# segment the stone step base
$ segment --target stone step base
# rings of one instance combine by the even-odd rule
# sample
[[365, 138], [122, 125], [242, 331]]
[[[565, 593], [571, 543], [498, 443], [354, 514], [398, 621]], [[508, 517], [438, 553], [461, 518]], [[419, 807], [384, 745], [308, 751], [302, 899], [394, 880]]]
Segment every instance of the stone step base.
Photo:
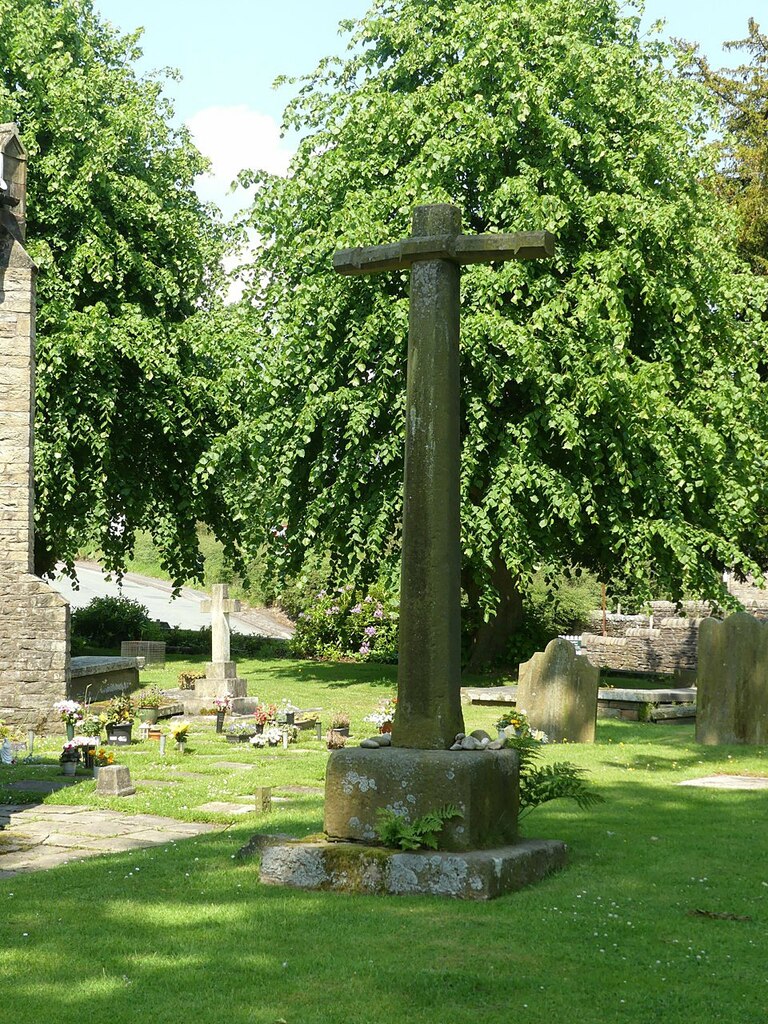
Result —
[[567, 845], [557, 840], [528, 840], [499, 848], [456, 852], [426, 851], [405, 852], [350, 843], [298, 842], [265, 846], [262, 850], [260, 880], [265, 884], [317, 890], [386, 895], [434, 895], [473, 900], [487, 900], [521, 889], [564, 867], [567, 861]]

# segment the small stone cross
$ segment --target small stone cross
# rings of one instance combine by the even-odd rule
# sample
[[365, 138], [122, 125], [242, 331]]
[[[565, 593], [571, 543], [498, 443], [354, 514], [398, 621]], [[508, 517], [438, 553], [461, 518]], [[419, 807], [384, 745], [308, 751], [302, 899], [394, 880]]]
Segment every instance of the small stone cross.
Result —
[[412, 236], [394, 244], [336, 251], [332, 264], [340, 274], [357, 275], [392, 270], [411, 269], [408, 354], [398, 689], [398, 709], [393, 728], [394, 746], [428, 749], [447, 749], [464, 726], [460, 700], [461, 665], [460, 660], [461, 551], [460, 534], [460, 383], [459, 360], [460, 265], [520, 259], [538, 259], [554, 255], [554, 237], [548, 232], [507, 234], [461, 235], [461, 213], [454, 205], [419, 205], [413, 211]]
[[211, 614], [212, 643], [212, 663], [230, 662], [230, 631], [229, 614], [240, 611], [240, 604], [239, 600], [228, 598], [228, 586], [224, 584], [214, 584], [211, 589], [213, 599], [201, 602], [201, 612]]

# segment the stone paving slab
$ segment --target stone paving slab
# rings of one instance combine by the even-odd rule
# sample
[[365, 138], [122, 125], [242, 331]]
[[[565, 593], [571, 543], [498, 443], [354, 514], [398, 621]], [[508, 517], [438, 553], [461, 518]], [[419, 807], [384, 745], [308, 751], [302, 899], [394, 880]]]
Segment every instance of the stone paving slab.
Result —
[[204, 823], [183, 822], [157, 815], [143, 814], [129, 815], [74, 806], [28, 805], [0, 805], [0, 821], [4, 826], [0, 838], [0, 878], [9, 878], [21, 871], [43, 870], [99, 854], [121, 852], [174, 842], [217, 830], [220, 826]]
[[748, 776], [716, 775], [681, 782], [676, 785], [683, 786], [735, 790], [757, 790], [768, 789], [768, 778], [764, 777]]
[[139, 779], [133, 784], [138, 788], [172, 788], [180, 783], [175, 780], [140, 779]]
[[237, 770], [250, 769], [256, 766], [253, 764], [240, 762], [226, 761], [217, 761], [211, 767]]

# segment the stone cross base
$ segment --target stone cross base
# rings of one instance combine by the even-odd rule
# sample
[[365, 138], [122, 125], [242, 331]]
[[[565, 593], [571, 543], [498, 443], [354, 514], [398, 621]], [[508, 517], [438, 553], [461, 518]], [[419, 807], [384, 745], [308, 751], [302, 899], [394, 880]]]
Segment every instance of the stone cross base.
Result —
[[378, 811], [391, 808], [410, 822], [451, 803], [457, 806], [463, 817], [446, 822], [439, 838], [440, 849], [452, 851], [476, 850], [508, 844], [516, 839], [519, 804], [518, 754], [512, 750], [484, 751], [442, 751], [385, 747], [376, 749], [356, 748], [332, 751], [327, 764], [325, 796], [325, 834], [332, 840], [367, 842], [377, 839]]
[[202, 679], [195, 680], [195, 697], [222, 697], [228, 695], [234, 698], [246, 697], [247, 691], [247, 685], [246, 680], [237, 676], [237, 667], [235, 662], [222, 662], [218, 663], [207, 663], [206, 668], [206, 676]]
[[405, 852], [350, 843], [299, 842], [263, 847], [259, 880], [263, 883], [306, 889], [388, 895], [433, 895], [476, 900], [487, 900], [521, 889], [564, 867], [567, 861], [567, 846], [558, 840], [528, 840], [494, 849], [451, 852], [425, 850]]

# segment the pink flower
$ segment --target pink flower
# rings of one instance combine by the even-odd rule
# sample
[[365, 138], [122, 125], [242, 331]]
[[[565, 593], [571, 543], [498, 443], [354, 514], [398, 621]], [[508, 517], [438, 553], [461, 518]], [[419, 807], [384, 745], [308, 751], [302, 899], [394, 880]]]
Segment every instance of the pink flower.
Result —
[[373, 613], [373, 617], [378, 619], [382, 619], [383, 617], [383, 610], [379, 607], [377, 607], [375, 611]]
[[366, 654], [370, 653], [370, 648], [367, 642], [363, 642], [359, 649], [359, 654]]
[[368, 626], [365, 630], [365, 634], [369, 637], [375, 636], [377, 632], [376, 627], [372, 626]]
[[358, 603], [354, 607], [350, 609], [350, 613], [353, 614], [360, 614], [362, 611], [362, 605]]

